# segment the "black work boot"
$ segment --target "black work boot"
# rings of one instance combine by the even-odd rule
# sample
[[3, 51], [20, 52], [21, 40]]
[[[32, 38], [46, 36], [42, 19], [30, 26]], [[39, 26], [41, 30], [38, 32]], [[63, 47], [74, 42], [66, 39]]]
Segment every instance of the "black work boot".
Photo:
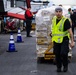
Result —
[[63, 70], [63, 72], [67, 72], [68, 71], [68, 67], [64, 67]]
[[57, 72], [61, 72], [61, 68], [57, 68]]

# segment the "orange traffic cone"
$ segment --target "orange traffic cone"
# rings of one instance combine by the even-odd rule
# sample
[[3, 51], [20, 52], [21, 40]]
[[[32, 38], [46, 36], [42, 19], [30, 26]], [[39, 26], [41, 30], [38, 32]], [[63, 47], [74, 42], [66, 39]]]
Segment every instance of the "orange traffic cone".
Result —
[[23, 42], [22, 39], [20, 28], [19, 27], [17, 37], [17, 41], [15, 42], [19, 43], [22, 43]]
[[10, 38], [8, 50], [7, 52], [17, 52], [15, 49], [14, 38], [13, 39], [13, 34], [11, 32]]

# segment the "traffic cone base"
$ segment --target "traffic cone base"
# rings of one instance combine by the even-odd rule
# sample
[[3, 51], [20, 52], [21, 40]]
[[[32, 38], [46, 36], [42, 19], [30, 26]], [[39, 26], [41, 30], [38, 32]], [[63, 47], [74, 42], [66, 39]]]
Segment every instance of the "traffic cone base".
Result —
[[19, 52], [15, 50], [16, 51], [8, 51], [8, 50], [5, 52]]
[[15, 50], [16, 51], [8, 51], [8, 50], [5, 52], [19, 52]]

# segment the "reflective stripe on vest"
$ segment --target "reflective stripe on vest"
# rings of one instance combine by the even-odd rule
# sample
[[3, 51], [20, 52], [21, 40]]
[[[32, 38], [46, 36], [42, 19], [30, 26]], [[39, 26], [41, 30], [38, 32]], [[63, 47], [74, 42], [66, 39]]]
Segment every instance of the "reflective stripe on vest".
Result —
[[61, 31], [64, 30], [60, 28], [63, 28], [63, 25], [62, 25], [65, 19], [66, 18], [62, 18], [62, 22], [60, 24], [59, 30]]
[[52, 34], [52, 36], [65, 36], [69, 33], [67, 32], [63, 33], [65, 34]]

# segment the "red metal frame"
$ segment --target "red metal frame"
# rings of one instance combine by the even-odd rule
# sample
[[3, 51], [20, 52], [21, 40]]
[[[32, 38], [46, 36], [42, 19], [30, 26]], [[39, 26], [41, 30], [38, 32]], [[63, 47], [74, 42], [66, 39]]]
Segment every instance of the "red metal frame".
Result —
[[[24, 20], [26, 20], [24, 16], [24, 15], [19, 14], [11, 13], [8, 12], [6, 16], [12, 17]], [[31, 0], [26, 0], [26, 2], [27, 8], [31, 8], [30, 1]], [[21, 9], [25, 10], [27, 9], [23, 8]]]
[[[20, 19], [22, 20], [26, 20], [24, 16], [24, 15], [12, 13], [9, 12], [8, 11], [7, 16]], [[31, 8], [30, 1], [31, 0], [26, 0], [27, 8]], [[21, 9], [26, 10], [26, 8], [20, 7]], [[33, 12], [33, 14], [36, 14], [38, 12]]]
[[[25, 15], [17, 14], [19, 13], [14, 13], [10, 12], [12, 13], [8, 12], [5, 14], [5, 13], [3, 14], [9, 17], [18, 18], [16, 19], [26, 20], [24, 16]], [[31, 0], [26, 0], [27, 8], [31, 8], [30, 1]], [[26, 10], [26, 8], [20, 7], [21, 9]], [[33, 14], [36, 14], [38, 12], [33, 12]]]

